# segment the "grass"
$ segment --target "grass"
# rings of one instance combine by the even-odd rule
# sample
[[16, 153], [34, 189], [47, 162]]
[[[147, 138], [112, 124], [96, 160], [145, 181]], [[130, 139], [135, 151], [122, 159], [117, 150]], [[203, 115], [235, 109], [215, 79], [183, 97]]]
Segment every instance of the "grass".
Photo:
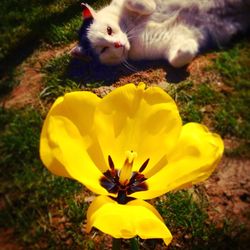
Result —
[[70, 61], [70, 55], [66, 54], [52, 60], [45, 66], [43, 70], [46, 74], [45, 83], [45, 87], [43, 90], [40, 95], [42, 99], [50, 101], [52, 101], [59, 96], [63, 95], [63, 94], [71, 91], [80, 90], [81, 88], [81, 84], [71, 79], [68, 74], [68, 70]]
[[[93, 234], [87, 235], [83, 231], [86, 221], [86, 213], [89, 203], [84, 199], [91, 195], [76, 181], [52, 175], [42, 164], [39, 157], [39, 138], [42, 124], [47, 111], [32, 108], [16, 109], [7, 109], [0, 107], [0, 213], [0, 221], [3, 231], [9, 229], [13, 230], [13, 238], [15, 243], [27, 249], [97, 249], [108, 249], [109, 239], [100, 232], [94, 230]], [[216, 72], [221, 78], [226, 87], [225, 89], [219, 88], [213, 81], [198, 82], [191, 78], [169, 87], [169, 92], [177, 102], [184, 122], [201, 122], [207, 125], [213, 130], [220, 133], [224, 138], [232, 138], [238, 142], [239, 146], [226, 152], [231, 157], [247, 157], [250, 149], [250, 115], [249, 111], [250, 91], [250, 52], [249, 39], [238, 43], [234, 46], [224, 51], [217, 52], [211, 66], [207, 67], [206, 72]], [[79, 2], [71, 0], [15, 1], [2, 0], [0, 13], [4, 26], [0, 26], [0, 60], [5, 70], [1, 75], [0, 84], [0, 92], [3, 97], [17, 84], [17, 77], [19, 73], [16, 66], [41, 45], [55, 46], [68, 44], [76, 39], [77, 35], [76, 31], [81, 23]], [[245, 240], [241, 237], [245, 233], [244, 229], [225, 219], [219, 228], [215, 222], [210, 220], [207, 211], [209, 204], [203, 191], [198, 188], [170, 193], [156, 200], [155, 204], [175, 238], [169, 249], [173, 250], [183, 248], [189, 250], [244, 249]], [[69, 55], [65, 54], [49, 61], [43, 68], [44, 77], [44, 88], [40, 95], [42, 105], [50, 103], [59, 96], [70, 91], [101, 86], [101, 81], [85, 82], [84, 87], [80, 79], [81, 77], [70, 74], [71, 61]], [[143, 249], [152, 249], [162, 246], [162, 241], [152, 240], [143, 241], [139, 240]], [[96, 1], [94, 7], [102, 6], [106, 1]]]
[[[0, 27], [1, 36], [0, 41], [1, 46], [0, 51], [0, 62], [7, 57], [20, 47], [30, 46], [31, 43], [44, 41], [52, 45], [64, 44], [74, 40], [77, 36], [77, 31], [82, 21], [81, 16], [81, 9], [80, 5], [81, 1], [69, 0], [40, 0], [36, 1], [20, 0], [2, 0], [0, 12], [2, 24], [5, 24]], [[87, 3], [91, 3], [96, 8], [108, 2], [107, 0], [103, 1], [92, 1], [84, 1]]]
[[[93, 69], [94, 68], [100, 66], [95, 64], [81, 61], [82, 60], [72, 60], [71, 55], [66, 54], [56, 57], [51, 60], [43, 67], [43, 71], [46, 76], [44, 80], [44, 88], [40, 95], [42, 99], [50, 102], [54, 100], [58, 97], [68, 92], [86, 89], [90, 90], [93, 88], [99, 87], [103, 85], [103, 81], [98, 80], [94, 78], [92, 80], [92, 76], [97, 75]], [[109, 73], [109, 69], [103, 68], [107, 71], [106, 74], [113, 74]], [[86, 79], [83, 77], [87, 75]]]
[[170, 248], [171, 250], [180, 249], [204, 250], [235, 249], [240, 249], [242, 248], [240, 235], [245, 231], [240, 227], [234, 227], [230, 221], [225, 220], [219, 228], [215, 222], [210, 220], [206, 211], [209, 205], [209, 204], [203, 192], [198, 189], [186, 191], [179, 191], [175, 193], [170, 193], [160, 198], [156, 203], [156, 207], [165, 220], [166, 224], [174, 235], [174, 242]]
[[3, 0], [1, 3], [0, 13], [2, 25], [0, 27], [0, 61], [1, 65], [0, 74], [0, 91], [1, 95], [8, 93], [16, 83], [12, 83], [15, 78], [16, 72], [16, 67], [36, 49], [46, 43], [52, 45], [60, 45], [65, 44], [77, 38], [77, 30], [81, 22], [79, 3], [72, 0], [63, 0], [55, 1], [47, 0], [43, 1], [11, 0], [12, 1]]
[[[78, 1], [66, 0], [53, 1], [49, 0], [45, 1], [29, 1], [25, 0], [15, 1], [17, 0], [8, 1], [2, 0], [0, 13], [3, 18], [2, 21], [5, 25], [1, 27], [1, 33], [2, 33], [0, 42], [1, 46], [0, 60], [4, 59], [20, 48], [31, 44], [37, 46], [41, 41], [45, 41], [51, 44], [62, 44], [76, 38], [76, 31], [81, 21], [80, 16], [80, 9]], [[79, 16], [78, 21], [76, 18], [78, 13]]]
[[[0, 73], [0, 91], [1, 95], [8, 93], [14, 86], [13, 81], [15, 78], [17, 64], [18, 65], [30, 55], [38, 48], [45, 45], [55, 46], [58, 45], [64, 45], [77, 39], [78, 34], [78, 30], [82, 21], [81, 14], [81, 9], [80, 5], [81, 1], [69, 0], [40, 0], [36, 1], [18, 0], [2, 0], [1, 3], [0, 13], [1, 19], [0, 34], [0, 62], [1, 66]], [[100, 1], [95, 1], [94, 7], [97, 8], [109, 1], [105, 0]], [[93, 3], [93, 1], [84, 1], [87, 3]]]
[[42, 118], [39, 112], [31, 109], [9, 111], [2, 109], [0, 110], [1, 132], [0, 151], [1, 157], [0, 161], [1, 177], [0, 176], [1, 186], [0, 193], [3, 198], [4, 204], [0, 214], [0, 223], [6, 228], [15, 228], [15, 232], [20, 240], [25, 244], [34, 244], [36, 240], [45, 235], [47, 236], [51, 230], [50, 217], [50, 207], [58, 205], [63, 202], [66, 204], [62, 210], [75, 225], [83, 222], [84, 211], [86, 211], [86, 204], [78, 202], [74, 199], [74, 194], [77, 194], [81, 189], [81, 185], [74, 181], [51, 175], [42, 165], [39, 159], [39, 138], [42, 122]]
[[214, 126], [224, 136], [230, 135], [240, 139], [242, 142], [238, 148], [231, 152], [234, 155], [242, 155], [247, 156], [250, 148], [250, 132], [249, 128], [250, 122], [249, 108], [250, 94], [250, 81], [249, 83], [250, 75], [250, 49], [249, 42], [247, 41], [238, 44], [228, 51], [220, 53], [215, 62], [214, 66], [217, 71], [220, 72], [226, 84], [233, 90], [223, 95], [218, 102], [219, 106], [216, 110], [214, 116]]

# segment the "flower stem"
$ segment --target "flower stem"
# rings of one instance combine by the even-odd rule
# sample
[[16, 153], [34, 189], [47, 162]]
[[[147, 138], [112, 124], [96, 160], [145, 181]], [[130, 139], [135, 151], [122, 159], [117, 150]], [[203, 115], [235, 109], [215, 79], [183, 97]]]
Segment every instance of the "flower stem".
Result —
[[120, 250], [121, 248], [121, 239], [119, 238], [113, 238], [112, 243], [112, 250]]
[[139, 250], [139, 247], [138, 240], [135, 236], [135, 238], [131, 238], [130, 241], [130, 249], [133, 250]]

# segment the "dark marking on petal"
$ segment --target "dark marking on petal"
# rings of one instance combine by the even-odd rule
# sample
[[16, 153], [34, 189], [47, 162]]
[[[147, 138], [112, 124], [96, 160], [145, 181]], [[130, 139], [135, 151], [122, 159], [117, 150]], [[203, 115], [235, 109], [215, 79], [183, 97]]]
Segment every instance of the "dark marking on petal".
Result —
[[119, 188], [116, 183], [108, 178], [107, 179], [104, 175], [100, 180], [100, 182], [101, 186], [105, 188], [109, 193], [114, 193], [114, 194], [118, 192]]
[[117, 197], [109, 196], [110, 198], [120, 204], [125, 204], [131, 201], [137, 199], [133, 197], [124, 196], [124, 194], [122, 193], [119, 194], [119, 192]]
[[139, 172], [134, 172], [132, 176], [128, 185], [133, 185], [133, 183], [138, 182], [136, 183], [140, 183], [146, 180], [146, 179], [143, 174], [137, 173]]
[[138, 184], [136, 185], [131, 185], [127, 191], [128, 196], [129, 195], [135, 192], [144, 191], [148, 190], [148, 187], [146, 183], [144, 182]]

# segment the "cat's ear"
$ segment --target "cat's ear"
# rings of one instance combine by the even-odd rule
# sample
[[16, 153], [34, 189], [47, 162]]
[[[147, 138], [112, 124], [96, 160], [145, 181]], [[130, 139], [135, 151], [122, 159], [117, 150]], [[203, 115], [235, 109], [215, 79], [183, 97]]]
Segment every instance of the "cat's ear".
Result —
[[89, 4], [81, 3], [82, 9], [82, 16], [84, 20], [89, 19], [94, 19], [94, 18], [96, 14], [95, 10], [88, 5]]

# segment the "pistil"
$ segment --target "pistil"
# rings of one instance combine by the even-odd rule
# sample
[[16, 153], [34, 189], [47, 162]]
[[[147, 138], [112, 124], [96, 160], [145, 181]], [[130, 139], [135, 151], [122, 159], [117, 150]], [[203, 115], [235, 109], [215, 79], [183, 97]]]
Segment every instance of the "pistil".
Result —
[[119, 180], [120, 184], [124, 186], [129, 183], [129, 181], [132, 176], [132, 169], [134, 160], [137, 156], [137, 153], [133, 151], [127, 151], [126, 154], [126, 158], [123, 166], [120, 171], [119, 178]]

